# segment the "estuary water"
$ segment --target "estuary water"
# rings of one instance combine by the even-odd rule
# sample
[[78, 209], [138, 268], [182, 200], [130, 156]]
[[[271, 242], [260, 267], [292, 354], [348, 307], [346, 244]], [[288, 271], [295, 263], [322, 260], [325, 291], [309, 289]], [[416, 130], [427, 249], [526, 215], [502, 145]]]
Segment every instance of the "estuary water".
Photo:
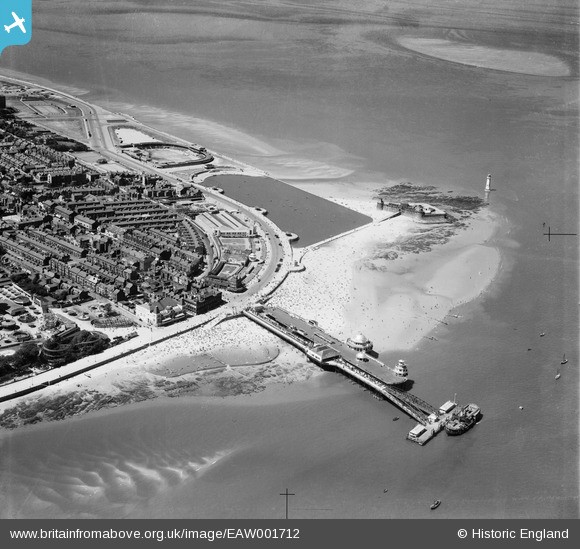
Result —
[[[35, 4], [33, 40], [28, 46], [4, 50], [0, 67], [49, 82], [113, 110], [125, 112], [151, 125], [243, 160], [303, 189], [316, 191], [316, 184], [370, 190], [390, 181], [407, 181], [480, 195], [488, 171], [495, 177], [489, 206], [508, 220], [511, 230], [494, 243], [502, 253], [502, 272], [484, 297], [455, 311], [457, 315], [405, 357], [415, 380], [414, 393], [437, 405], [457, 394], [459, 402], [476, 401], [485, 414], [479, 426], [460, 438], [439, 436], [423, 448], [403, 440], [414, 423], [384, 403], [338, 376], [328, 373], [310, 382], [231, 401], [216, 399], [158, 400], [0, 435], [0, 516], [283, 517], [283, 489], [294, 491], [290, 514], [296, 517], [424, 517], [434, 497], [444, 500], [437, 517], [578, 517], [578, 237], [544, 237], [544, 231], [578, 233], [578, 17], [576, 2], [461, 0], [450, 9], [448, 2], [303, 1], [197, 2], [191, 6], [176, 1], [92, 2], [65, 0]], [[553, 379], [564, 351], [569, 359], [558, 382]], [[531, 61], [522, 68], [525, 51]]]

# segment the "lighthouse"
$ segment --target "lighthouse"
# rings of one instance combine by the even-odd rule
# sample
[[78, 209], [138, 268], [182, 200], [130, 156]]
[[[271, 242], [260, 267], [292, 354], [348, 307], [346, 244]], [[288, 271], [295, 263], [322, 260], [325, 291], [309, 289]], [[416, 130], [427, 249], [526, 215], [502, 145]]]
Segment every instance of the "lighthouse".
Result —
[[491, 191], [491, 181], [492, 177], [490, 173], [489, 175], [488, 173], [486, 181], [485, 191]]

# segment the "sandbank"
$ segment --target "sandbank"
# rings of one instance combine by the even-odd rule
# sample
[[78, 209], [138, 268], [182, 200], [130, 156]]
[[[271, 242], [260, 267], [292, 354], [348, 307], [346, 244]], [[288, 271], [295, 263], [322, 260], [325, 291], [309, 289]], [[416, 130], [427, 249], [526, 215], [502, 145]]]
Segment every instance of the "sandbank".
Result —
[[398, 39], [399, 44], [408, 49], [432, 57], [466, 65], [482, 68], [541, 76], [570, 76], [570, 67], [563, 61], [554, 56], [530, 51], [494, 48], [465, 42], [458, 42], [444, 39], [403, 36]]

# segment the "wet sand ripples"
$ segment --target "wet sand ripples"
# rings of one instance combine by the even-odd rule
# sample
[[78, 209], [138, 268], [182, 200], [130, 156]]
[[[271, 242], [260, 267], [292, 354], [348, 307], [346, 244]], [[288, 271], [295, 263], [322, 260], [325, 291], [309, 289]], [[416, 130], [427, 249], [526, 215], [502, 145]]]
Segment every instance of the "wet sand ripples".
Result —
[[[135, 505], [147, 505], [148, 500], [171, 489], [196, 480], [210, 468], [230, 455], [234, 450], [222, 450], [205, 455], [183, 450], [178, 451], [155, 448], [132, 450], [128, 444], [125, 448], [117, 446], [115, 452], [103, 451], [70, 453], [62, 454], [51, 452], [18, 462], [3, 463], [0, 485], [2, 489], [0, 518], [10, 518], [42, 516], [79, 517], [117, 517], [128, 514]], [[16, 507], [10, 506], [10, 502], [23, 502]]]

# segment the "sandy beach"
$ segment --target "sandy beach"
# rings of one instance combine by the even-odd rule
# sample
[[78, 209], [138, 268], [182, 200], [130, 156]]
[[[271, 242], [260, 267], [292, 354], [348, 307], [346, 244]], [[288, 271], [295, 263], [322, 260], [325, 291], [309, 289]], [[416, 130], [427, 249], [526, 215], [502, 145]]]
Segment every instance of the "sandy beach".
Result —
[[361, 331], [373, 340], [378, 351], [408, 350], [415, 347], [456, 307], [480, 296], [488, 287], [499, 271], [501, 260], [499, 252], [492, 244], [501, 219], [487, 209], [476, 214], [445, 243], [434, 245], [430, 251], [418, 253], [396, 253], [396, 259], [390, 259], [398, 244], [424, 228], [403, 216], [373, 224], [324, 246], [311, 248], [305, 251], [302, 261], [306, 268], [303, 273], [294, 273], [272, 299], [271, 303], [291, 310], [306, 318], [315, 318], [327, 331], [343, 339]]
[[228, 397], [259, 392], [272, 383], [292, 384], [322, 373], [294, 349], [245, 318], [234, 318], [212, 328], [203, 327], [195, 331], [179, 336], [98, 368], [90, 372], [48, 387], [31, 395], [0, 403], [0, 420], [5, 427], [14, 427], [46, 420], [61, 419], [98, 410], [160, 397], [194, 396], [215, 397]]
[[[345, 339], [361, 331], [371, 339], [379, 352], [406, 351], [415, 348], [448, 318], [454, 308], [478, 298], [488, 288], [500, 269], [501, 257], [493, 242], [503, 220], [486, 207], [454, 227], [446, 224], [425, 227], [404, 216], [386, 219], [385, 212], [374, 209], [370, 188], [351, 194], [345, 185], [329, 194], [327, 188], [317, 189], [323, 196], [350, 208], [373, 216], [373, 223], [326, 243], [296, 249], [296, 256], [305, 268], [302, 272], [292, 272], [273, 296], [269, 304], [282, 307], [305, 318], [313, 318], [332, 335]], [[59, 419], [96, 410], [163, 396], [229, 397], [254, 394], [275, 383], [284, 385], [308, 379], [322, 372], [296, 350], [245, 318], [234, 318], [215, 326], [211, 324], [143, 350], [43, 390], [39, 393], [0, 404], [0, 422], [11, 427], [47, 419]]]

